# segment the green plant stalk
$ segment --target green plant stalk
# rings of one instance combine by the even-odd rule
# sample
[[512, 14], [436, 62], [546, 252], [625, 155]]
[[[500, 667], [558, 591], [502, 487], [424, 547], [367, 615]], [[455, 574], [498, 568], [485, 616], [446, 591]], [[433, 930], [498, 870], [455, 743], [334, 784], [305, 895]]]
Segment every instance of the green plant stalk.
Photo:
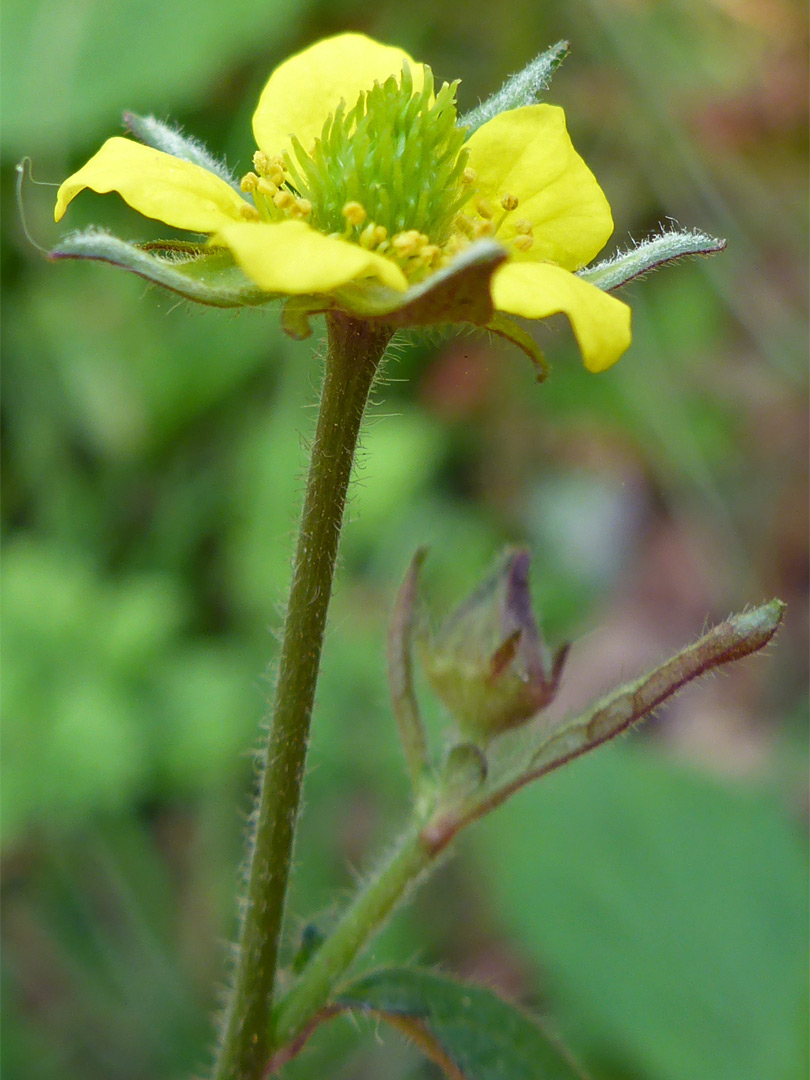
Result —
[[288, 993], [279, 1003], [273, 1019], [273, 1045], [283, 1047], [296, 1038], [327, 1000], [333, 987], [369, 939], [377, 935], [398, 904], [405, 899], [437, 856], [421, 839], [421, 821], [416, 821], [408, 828], [383, 865], [360, 890], [332, 933], [315, 954]]
[[213, 1080], [261, 1080], [270, 1055], [270, 1019], [283, 914], [302, 784], [312, 709], [346, 497], [361, 423], [371, 387], [391, 335], [390, 331], [339, 314], [327, 315], [328, 345], [325, 373], [293, 569], [270, 734], [261, 767], [260, 788], [232, 988], [226, 1008]]
[[273, 1045], [282, 1050], [270, 1067], [279, 1066], [295, 1056], [318, 1021], [333, 1014], [332, 989], [368, 941], [375, 937], [396, 907], [435, 866], [461, 830], [497, 806], [519, 788], [618, 735], [680, 689], [686, 683], [728, 663], [744, 658], [769, 644], [781, 622], [785, 605], [776, 600], [727, 619], [644, 677], [622, 686], [592, 705], [543, 744], [517, 776], [489, 791], [449, 792], [440, 788], [433, 791], [433, 804], [423, 806], [379, 870], [364, 883], [330, 936], [326, 939], [273, 1012]]

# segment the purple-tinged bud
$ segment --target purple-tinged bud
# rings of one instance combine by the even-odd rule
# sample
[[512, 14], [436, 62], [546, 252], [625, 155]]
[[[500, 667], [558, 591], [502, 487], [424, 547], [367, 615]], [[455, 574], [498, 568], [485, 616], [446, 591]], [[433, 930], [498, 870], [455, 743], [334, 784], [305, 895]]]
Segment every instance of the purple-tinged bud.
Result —
[[550, 703], [556, 693], [567, 647], [563, 647], [550, 664], [532, 611], [528, 577], [530, 557], [526, 549], [510, 550], [500, 559], [494, 571], [446, 621], [434, 639], [423, 648], [423, 664], [431, 687], [456, 720], [465, 738], [483, 743], [509, 729], [523, 724]]

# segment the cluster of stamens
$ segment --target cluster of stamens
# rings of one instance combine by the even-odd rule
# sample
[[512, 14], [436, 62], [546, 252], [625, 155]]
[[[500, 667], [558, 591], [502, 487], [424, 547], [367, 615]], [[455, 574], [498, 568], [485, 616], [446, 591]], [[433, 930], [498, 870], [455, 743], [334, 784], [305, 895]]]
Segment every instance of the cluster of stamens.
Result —
[[434, 269], [440, 264], [442, 248], [432, 243], [427, 235], [417, 229], [400, 230], [389, 237], [388, 231], [384, 226], [369, 220], [365, 207], [359, 201], [350, 201], [344, 205], [341, 212], [347, 225], [341, 237], [354, 241], [367, 250], [396, 259], [405, 269], [409, 276], [415, 276], [421, 268]]
[[242, 179], [240, 185], [242, 191], [251, 194], [261, 219], [265, 221], [279, 221], [285, 217], [302, 219], [308, 217], [312, 212], [312, 202], [297, 195], [288, 180], [284, 158], [280, 156], [270, 158], [262, 150], [257, 150], [253, 157], [255, 172], [248, 172]]
[[[399, 83], [392, 78], [363, 95], [348, 113], [342, 102], [326, 122], [313, 151], [308, 152], [293, 138], [293, 152], [271, 157], [259, 149], [253, 156], [254, 170], [242, 178], [241, 189], [252, 196], [260, 221], [305, 220], [326, 235], [347, 240], [398, 262], [409, 280], [417, 281], [444, 265], [475, 240], [495, 236], [518, 207], [518, 198], [504, 193], [495, 203], [477, 194], [478, 176], [467, 164], [464, 129], [455, 126], [455, 85], [444, 84], [434, 99], [432, 73], [426, 67], [423, 89], [414, 94], [412, 77], [406, 63]], [[510, 243], [517, 252], [527, 252], [533, 244], [532, 225], [528, 219], [511, 220]]]
[[[510, 216], [519, 207], [519, 198], [505, 192], [497, 201], [500, 214], [489, 198], [475, 196], [475, 188], [478, 178], [474, 169], [467, 167], [464, 171], [462, 181], [471, 188], [471, 197], [463, 212], [459, 213], [454, 219], [455, 233], [451, 240], [455, 242], [455, 250], [465, 246], [464, 240], [471, 242], [479, 239], [496, 237], [499, 231]], [[512, 221], [514, 235], [510, 242], [518, 252], [527, 252], [534, 243], [532, 221], [524, 218]]]

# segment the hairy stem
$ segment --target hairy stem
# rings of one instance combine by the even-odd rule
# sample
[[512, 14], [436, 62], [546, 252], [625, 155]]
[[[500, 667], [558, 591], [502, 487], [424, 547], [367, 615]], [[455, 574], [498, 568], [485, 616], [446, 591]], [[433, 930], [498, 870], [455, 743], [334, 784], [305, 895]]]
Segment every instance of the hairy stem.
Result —
[[270, 1018], [283, 913], [302, 784], [312, 708], [346, 496], [362, 417], [374, 378], [391, 333], [340, 315], [327, 316], [328, 350], [319, 413], [312, 450], [283, 639], [271, 730], [261, 768], [260, 790], [232, 990], [226, 1011], [214, 1080], [260, 1080], [270, 1055]]
[[364, 886], [346, 911], [333, 932], [316, 953], [287, 995], [279, 1004], [274, 1020], [275, 1045], [283, 1046], [298, 1035], [310, 1019], [327, 1000], [334, 985], [347, 969], [365, 944], [380, 931], [391, 913], [409, 893], [435, 856], [422, 841], [418, 824], [414, 824], [404, 835], [383, 866]]
[[688, 681], [761, 649], [772, 639], [782, 619], [784, 606], [778, 599], [728, 619], [645, 676], [618, 688], [562, 727], [538, 749], [510, 781], [495, 781], [494, 789], [459, 800], [456, 792], [438, 789], [433, 791], [433, 806], [423, 806], [385, 862], [362, 886], [334, 929], [273, 1012], [273, 1045], [278, 1050], [269, 1070], [282, 1065], [296, 1055], [316, 1025], [335, 1013], [332, 989], [363, 948], [378, 933], [394, 909], [435, 866], [460, 831], [504, 802], [514, 791], [621, 733], [679, 690]]

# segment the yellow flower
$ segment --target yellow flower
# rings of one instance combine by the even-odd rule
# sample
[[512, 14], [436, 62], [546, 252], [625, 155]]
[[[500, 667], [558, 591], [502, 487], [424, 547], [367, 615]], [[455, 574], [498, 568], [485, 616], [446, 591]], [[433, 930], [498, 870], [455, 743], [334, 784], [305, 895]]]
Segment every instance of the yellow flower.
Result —
[[540, 319], [561, 312], [568, 316], [588, 370], [603, 371], [619, 358], [630, 343], [630, 311], [626, 305], [575, 274], [600, 252], [613, 230], [610, 206], [592, 174], [572, 146], [561, 109], [543, 104], [522, 106], [496, 115], [470, 135], [456, 123], [455, 84], [434, 88], [432, 72], [402, 51], [357, 34], [345, 34], [319, 42], [278, 66], [265, 86], [252, 121], [258, 151], [239, 187], [199, 164], [121, 136], [109, 139], [90, 161], [60, 185], [55, 210], [57, 222], [79, 191], [115, 192], [143, 215], [210, 238], [207, 244], [232, 258], [265, 299], [290, 298], [284, 324], [290, 332], [306, 333], [309, 314], [333, 309], [394, 326], [462, 322], [488, 327], [533, 350], [528, 336], [502, 316]]

